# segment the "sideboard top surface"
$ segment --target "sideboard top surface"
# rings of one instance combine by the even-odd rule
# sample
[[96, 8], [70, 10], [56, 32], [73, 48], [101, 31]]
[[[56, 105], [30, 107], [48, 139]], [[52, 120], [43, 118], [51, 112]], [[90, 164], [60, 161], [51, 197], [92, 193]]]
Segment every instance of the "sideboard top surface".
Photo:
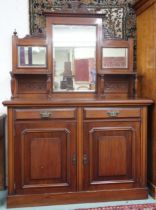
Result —
[[113, 106], [121, 105], [119, 106], [134, 105], [150, 105], [154, 102], [152, 100], [148, 99], [142, 99], [138, 98], [134, 99], [135, 98], [129, 99], [120, 100], [116, 99], [112, 100], [113, 99], [108, 100], [108, 99], [106, 100], [101, 97], [102, 98], [88, 99], [79, 99], [81, 98], [73, 99], [58, 99], [40, 100], [34, 100], [34, 101], [29, 99], [27, 100], [17, 100], [19, 99], [5, 101], [2, 103], [6, 106], [14, 107], [15, 106], [54, 106], [94, 106], [92, 105], [101, 106], [109, 106], [115, 105]]

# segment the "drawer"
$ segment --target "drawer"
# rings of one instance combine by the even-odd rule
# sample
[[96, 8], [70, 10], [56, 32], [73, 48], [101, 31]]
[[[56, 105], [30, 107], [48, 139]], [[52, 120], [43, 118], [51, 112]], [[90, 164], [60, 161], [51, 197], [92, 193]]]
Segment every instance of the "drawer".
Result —
[[29, 109], [31, 110], [25, 109], [16, 109], [15, 112], [15, 116], [16, 120], [27, 119], [73, 119], [75, 118], [76, 110], [75, 108], [55, 108], [53, 109]]
[[97, 118], [95, 119], [110, 118], [127, 118], [136, 117], [140, 117], [140, 108], [118, 108], [114, 107], [108, 108], [109, 107], [105, 108], [85, 108], [84, 110], [84, 114], [86, 119], [92, 119], [90, 118], [94, 119]]

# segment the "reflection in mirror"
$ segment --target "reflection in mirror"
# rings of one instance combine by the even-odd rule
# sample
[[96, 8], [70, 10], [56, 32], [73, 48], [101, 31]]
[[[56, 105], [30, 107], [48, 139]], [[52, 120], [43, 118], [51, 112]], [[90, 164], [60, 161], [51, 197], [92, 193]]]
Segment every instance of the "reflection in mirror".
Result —
[[53, 33], [53, 67], [54, 71], [53, 84], [53, 91], [74, 91], [78, 92], [91, 91], [95, 92], [96, 76], [96, 26], [90, 26], [68, 25], [55, 25], [52, 27]]
[[18, 67], [46, 67], [46, 47], [30, 46], [18, 46]]
[[102, 53], [102, 68], [112, 68], [110, 69], [115, 68], [128, 68], [128, 48], [103, 48]]

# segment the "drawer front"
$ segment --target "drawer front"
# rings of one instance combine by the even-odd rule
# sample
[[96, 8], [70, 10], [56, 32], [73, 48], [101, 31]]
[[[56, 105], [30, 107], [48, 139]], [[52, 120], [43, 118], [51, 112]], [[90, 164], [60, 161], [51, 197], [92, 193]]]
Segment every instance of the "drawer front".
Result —
[[85, 108], [84, 111], [85, 119], [94, 119], [111, 118], [127, 118], [136, 117], [140, 117], [140, 108], [120, 108], [112, 107], [110, 108]]
[[16, 109], [15, 112], [15, 116], [16, 120], [27, 119], [75, 119], [76, 111], [76, 109], [74, 108], [56, 108], [57, 109], [53, 108], [55, 109], [29, 109], [31, 110], [25, 109]]

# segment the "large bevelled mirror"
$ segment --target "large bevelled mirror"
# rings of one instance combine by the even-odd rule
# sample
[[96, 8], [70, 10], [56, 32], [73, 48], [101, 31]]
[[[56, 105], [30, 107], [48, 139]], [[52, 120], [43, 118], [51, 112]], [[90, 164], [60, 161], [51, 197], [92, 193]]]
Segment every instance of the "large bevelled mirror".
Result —
[[92, 25], [52, 25], [52, 29], [53, 51], [53, 91], [55, 92], [59, 91], [78, 92], [95, 92], [96, 87], [96, 26]]

